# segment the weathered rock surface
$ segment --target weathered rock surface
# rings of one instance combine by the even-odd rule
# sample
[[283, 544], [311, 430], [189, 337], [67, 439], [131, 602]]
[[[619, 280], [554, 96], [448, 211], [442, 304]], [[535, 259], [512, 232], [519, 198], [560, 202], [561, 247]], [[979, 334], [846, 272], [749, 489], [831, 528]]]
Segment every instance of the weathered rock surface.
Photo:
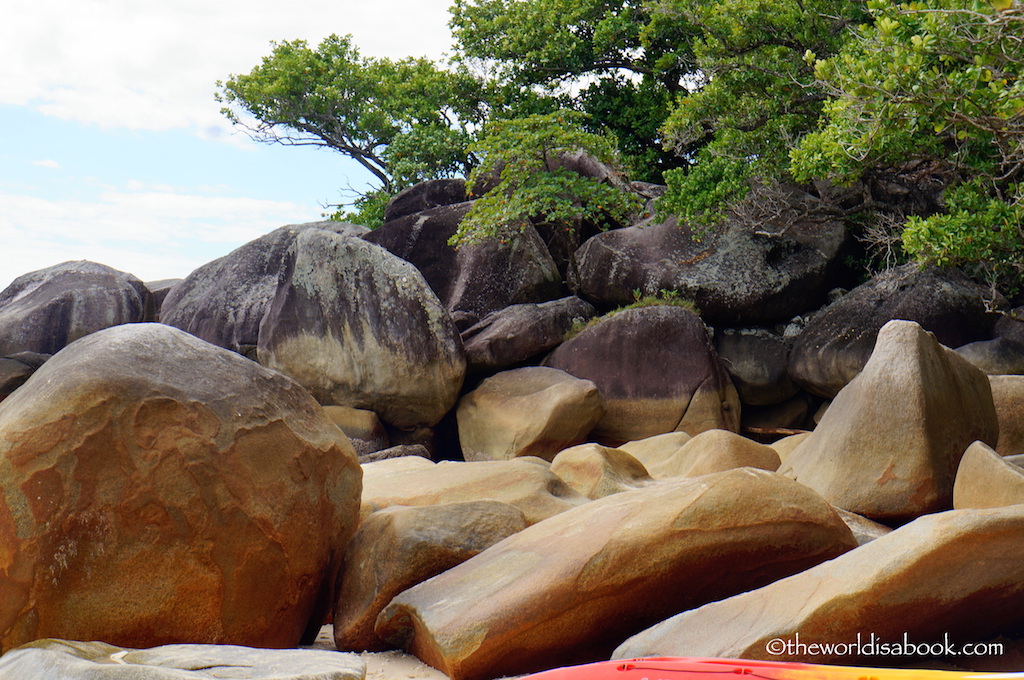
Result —
[[647, 295], [670, 289], [695, 302], [703, 317], [712, 322], [749, 323], [787, 319], [818, 306], [836, 271], [847, 232], [841, 223], [798, 222], [784, 232], [769, 233], [738, 222], [730, 223], [721, 233], [708, 235], [697, 240], [689, 229], [672, 219], [662, 223], [614, 230], [590, 238], [576, 253], [570, 287], [576, 294], [606, 308], [631, 303], [631, 290], [638, 289]]
[[796, 382], [809, 391], [825, 398], [832, 398], [862, 370], [872, 352], [878, 331], [890, 320], [897, 319], [917, 322], [926, 330], [934, 333], [940, 343], [952, 348], [989, 337], [996, 316], [986, 312], [984, 300], [989, 291], [954, 269], [930, 267], [923, 270], [914, 262], [881, 274], [851, 291], [816, 315], [796, 338], [790, 353], [790, 373]]
[[[644, 656], [682, 656], [790, 660], [813, 662], [878, 665], [847, 651], [861, 633], [866, 647], [868, 630], [885, 643], [902, 643], [904, 634], [913, 642], [928, 643], [942, 641], [945, 634], [959, 642], [983, 640], [1024, 620], [1024, 610], [1019, 606], [1024, 593], [1024, 505], [1001, 509], [951, 511], [923, 517], [835, 559], [765, 587], [682, 613], [633, 637], [615, 650], [614, 659]], [[774, 639], [794, 641], [798, 631], [801, 640], [816, 643], [816, 651], [767, 645]], [[874, 659], [882, 664], [898, 662], [892, 655]], [[826, 652], [826, 645], [839, 647], [839, 654]]]
[[227, 255], [198, 268], [168, 292], [160, 309], [160, 321], [188, 332], [216, 345], [253, 357], [258, 341], [259, 325], [275, 293], [284, 257], [298, 233], [310, 229], [324, 229], [335, 233], [358, 236], [369, 231], [366, 227], [335, 222], [318, 222], [281, 227], [236, 249]]
[[135, 649], [118, 647], [101, 642], [86, 642], [44, 639], [17, 648], [0, 657], [0, 677], [22, 680], [176, 680], [201, 680], [207, 678], [232, 678], [240, 680], [364, 680], [366, 673], [365, 663], [356, 655], [314, 650], [270, 650], [236, 646], [187, 644], [169, 645], [148, 649]]
[[906, 519], [951, 508], [954, 477], [964, 451], [975, 440], [995, 442], [999, 432], [988, 377], [913, 322], [898, 320], [887, 323], [879, 333], [876, 347], [862, 373], [837, 395], [814, 432], [790, 454], [779, 471], [811, 487], [835, 505], [873, 519]]
[[5, 649], [43, 637], [95, 640], [140, 647], [173, 642], [231, 643], [268, 647], [295, 647], [309, 624], [319, 627], [338, 560], [357, 523], [361, 473], [348, 440], [299, 385], [240, 356], [161, 324], [131, 324], [108, 329], [83, 338], [54, 356], [0, 406], [0, 644]]
[[489, 314], [513, 304], [551, 300], [562, 295], [561, 278], [551, 257], [536, 230], [528, 226], [522, 234], [508, 239], [490, 238], [476, 244], [460, 246], [457, 250], [448, 243], [471, 206], [471, 202], [433, 208], [388, 221], [365, 237], [368, 241], [378, 244], [416, 267], [446, 308], [456, 319], [461, 329], [467, 328]]
[[389, 459], [407, 457], [411, 456], [431, 460], [431, 456], [430, 452], [424, 444], [401, 444], [358, 456], [361, 463], [376, 462]]
[[859, 545], [863, 545], [889, 533], [893, 530], [892, 528], [877, 522], [868, 519], [860, 515], [838, 508], [834, 508], [837, 513], [850, 529]]
[[1024, 469], [998, 454], [995, 450], [981, 442], [974, 442], [965, 452], [958, 468], [953, 491], [953, 504], [955, 509], [974, 508], [993, 508], [1024, 503]]
[[576, 297], [572, 296], [543, 303], [525, 303], [510, 306], [491, 314], [462, 333], [469, 370], [478, 373], [492, 373], [513, 367], [553, 349], [563, 341], [575, 322], [582, 322], [594, 317], [596, 312], [592, 305]]
[[365, 464], [361, 514], [364, 519], [373, 512], [393, 505], [422, 506], [473, 500], [498, 500], [520, 508], [530, 525], [584, 503], [588, 500], [575, 492], [550, 470], [550, 463], [530, 457], [511, 460], [470, 462], [444, 461], [437, 463], [418, 457], [404, 457]]
[[386, 430], [375, 413], [367, 410], [335, 405], [323, 406], [325, 415], [345, 433], [360, 459], [370, 454], [390, 448], [390, 439]]
[[789, 341], [767, 329], [752, 328], [748, 329], [726, 329], [715, 333], [715, 345], [718, 356], [729, 373], [743, 405], [766, 406], [782, 403], [796, 395], [799, 389], [789, 376], [788, 367]]
[[466, 202], [469, 198], [467, 193], [466, 182], [463, 178], [444, 178], [424, 181], [405, 189], [391, 199], [385, 209], [384, 216], [385, 222], [433, 208]]
[[599, 658], [626, 636], [667, 615], [775, 580], [841, 554], [855, 545], [852, 535], [830, 506], [805, 487], [768, 472], [738, 470], [673, 484], [664, 484], [602, 498], [525, 529], [466, 562], [397, 596], [378, 618], [376, 633], [406, 648], [455, 680], [477, 680]]
[[53, 354], [75, 340], [97, 331], [117, 325], [143, 321], [148, 292], [142, 282], [134, 276], [97, 263], [86, 261], [67, 262], [20, 276], [0, 293], [0, 357], [26, 351], [47, 354]]
[[716, 428], [735, 430], [739, 427], [739, 404], [736, 392], [709, 339], [704, 324], [697, 315], [680, 306], [660, 305], [622, 311], [585, 330], [561, 345], [544, 360], [544, 365], [563, 370], [579, 378], [593, 381], [605, 399], [606, 413], [591, 434], [597, 441], [610, 446], [672, 431], [683, 431], [693, 434]]
[[616, 448], [628, 453], [644, 465], [648, 471], [651, 467], [656, 467], [671, 457], [693, 437], [685, 432], [670, 432], [628, 442]]
[[550, 461], [558, 452], [582, 442], [605, 413], [604, 401], [593, 382], [574, 377], [563, 371], [546, 367], [532, 366], [505, 371], [486, 379], [475, 389], [460, 400], [457, 411], [459, 438], [465, 460], [505, 460], [519, 456], [536, 456]]
[[1003, 456], [1024, 454], [1024, 376], [1008, 375], [1006, 376], [990, 376], [989, 380], [999, 425], [999, 435], [995, 449]]
[[989, 340], [982, 340], [969, 343], [955, 349], [959, 354], [988, 375], [1017, 375], [1024, 374], [1024, 344], [1004, 337], [999, 337]]
[[28, 379], [51, 355], [32, 352], [19, 352], [7, 357], [0, 358], [0, 402], [16, 389], [25, 383]]
[[551, 470], [581, 495], [594, 499], [639, 488], [653, 481], [645, 468], [636, 458], [619, 449], [604, 447], [597, 444], [584, 444], [566, 449], [557, 454], [552, 462]]
[[455, 404], [465, 373], [465, 359], [461, 341], [451, 319], [415, 268], [372, 243], [312, 228], [297, 235], [284, 260], [282, 274], [272, 302], [260, 325], [258, 355], [260, 363], [296, 379], [322, 403], [372, 410], [391, 425], [410, 427], [435, 425]]
[[527, 526], [523, 512], [511, 505], [490, 499], [420, 507], [393, 506], [374, 513], [365, 520], [347, 549], [339, 580], [333, 618], [335, 643], [339, 650], [380, 650], [389, 648], [373, 631], [378, 614], [401, 592], [463, 562]]
[[656, 463], [652, 462], [648, 469], [653, 479], [670, 479], [684, 477], [693, 477], [743, 467], [751, 467], [775, 472], [780, 466], [781, 461], [776, 451], [769, 446], [755, 442], [730, 431], [717, 429], [706, 431], [695, 436], [668, 457], [664, 458]]

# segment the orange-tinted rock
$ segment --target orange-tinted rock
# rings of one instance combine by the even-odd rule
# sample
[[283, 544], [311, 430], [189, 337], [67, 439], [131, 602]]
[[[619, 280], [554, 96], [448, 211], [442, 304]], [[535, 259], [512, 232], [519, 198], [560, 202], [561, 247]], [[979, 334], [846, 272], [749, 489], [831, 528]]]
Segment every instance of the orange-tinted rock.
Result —
[[700, 433], [687, 442], [669, 457], [663, 460], [659, 464], [650, 466], [649, 471], [654, 479], [668, 479], [682, 477], [693, 477], [741, 467], [752, 467], [772, 471], [776, 471], [782, 462], [774, 449], [726, 430], [715, 429]]
[[377, 634], [399, 644], [456, 680], [492, 678], [603, 657], [624, 638], [671, 614], [762, 585], [828, 560], [856, 546], [850, 531], [829, 505], [806, 487], [769, 472], [741, 469], [674, 483], [666, 483], [604, 497], [529, 527], [458, 566], [398, 595], [377, 619]]
[[967, 450], [961, 460], [954, 485], [953, 498], [954, 507], [958, 509], [967, 508], [991, 508], [1024, 503], [1024, 468], [999, 455], [995, 450], [981, 442], [974, 442]]
[[[863, 658], [852, 645], [861, 634], [866, 654], [871, 634], [885, 644], [904, 642], [937, 643], [947, 636], [954, 644], [983, 641], [1002, 632], [1011, 633], [1024, 621], [1024, 559], [1024, 505], [996, 509], [958, 510], [927, 515], [828, 562], [755, 590], [681, 613], [631, 638], [617, 649], [613, 657], [622, 659], [643, 656], [688, 656], [811, 661], [809, 662], [878, 665]], [[882, 665], [906, 663], [907, 657], [881, 656]], [[947, 659], [958, 665], [972, 663], [968, 656]], [[797, 636], [816, 647], [790, 645]]]
[[620, 449], [610, 448], [591, 443], [577, 446], [561, 451], [552, 462], [551, 471], [560, 477], [573, 489], [590, 499], [595, 499], [629, 490], [633, 490], [653, 482], [645, 467], [633, 456]]
[[60, 637], [138, 647], [177, 642], [226, 643], [270, 647], [294, 647], [309, 627], [319, 627], [338, 560], [356, 525], [361, 473], [348, 440], [298, 384], [253, 362], [159, 323], [118, 326], [86, 337], [57, 354], [0, 406], [0, 642], [5, 649], [42, 637]]
[[339, 580], [333, 619], [334, 640], [339, 650], [379, 650], [389, 648], [375, 634], [374, 625], [381, 610], [399, 593], [471, 558], [497, 542], [525, 528], [527, 522], [519, 509], [500, 501], [484, 500], [419, 507], [393, 506], [374, 513], [363, 523], [348, 547]]
[[394, 505], [423, 506], [473, 500], [499, 500], [519, 508], [532, 524], [587, 502], [586, 498], [574, 491], [550, 470], [550, 464], [538, 458], [524, 457], [506, 461], [479, 461], [475, 462], [445, 461], [436, 464], [424, 458], [407, 456], [365, 464], [361, 514], [364, 519], [377, 510]]

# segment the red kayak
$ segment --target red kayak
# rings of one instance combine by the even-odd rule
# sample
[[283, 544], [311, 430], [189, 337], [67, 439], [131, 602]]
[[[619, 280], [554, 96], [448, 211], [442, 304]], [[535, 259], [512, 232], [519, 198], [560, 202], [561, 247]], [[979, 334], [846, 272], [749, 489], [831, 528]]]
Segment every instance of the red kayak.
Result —
[[724, 678], [734, 675], [771, 680], [981, 680], [1024, 679], [1024, 672], [1000, 673], [836, 666], [791, 662], [757, 661], [730, 659], [660, 657], [628, 660], [616, 660], [550, 670], [526, 676], [520, 680], [705, 680], [717, 676]]

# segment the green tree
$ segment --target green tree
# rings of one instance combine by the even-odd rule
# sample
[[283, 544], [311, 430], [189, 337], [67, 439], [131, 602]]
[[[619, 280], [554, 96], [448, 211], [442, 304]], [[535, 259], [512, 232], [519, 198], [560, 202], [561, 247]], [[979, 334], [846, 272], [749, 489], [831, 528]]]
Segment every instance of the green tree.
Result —
[[809, 52], [824, 56], [835, 54], [849, 37], [849, 27], [868, 19], [863, 1], [841, 0], [657, 0], [655, 15], [663, 22], [677, 21], [697, 32], [692, 47], [697, 68], [686, 91], [680, 92], [661, 128], [665, 144], [679, 154], [692, 160], [691, 164], [665, 174], [669, 190], [661, 205], [663, 211], [679, 214], [685, 221], [715, 221], [725, 208], [744, 196], [751, 182], [787, 179], [788, 152], [802, 136], [814, 129], [827, 95], [804, 56]]
[[804, 139], [792, 155], [792, 168], [798, 179], [827, 178], [838, 183], [853, 183], [880, 169], [903, 167], [909, 161], [928, 162], [947, 184], [945, 209], [934, 215], [911, 215], [902, 228], [902, 244], [907, 252], [922, 262], [961, 266], [992, 282], [1020, 287], [1024, 257], [1024, 7], [1019, 0], [933, 0], [900, 4], [869, 0], [873, 22], [858, 29], [839, 55], [815, 62], [816, 76], [833, 97], [825, 108], [822, 128]]
[[660, 181], [662, 171], [686, 161], [663, 150], [658, 130], [674, 94], [682, 89], [694, 62], [689, 48], [693, 34], [684, 21], [663, 21], [652, 13], [646, 0], [454, 0], [450, 25], [456, 40], [458, 57], [465, 63], [484, 63], [493, 86], [496, 115], [507, 118], [571, 108], [588, 114], [583, 126], [592, 133], [612, 132], [633, 178]]
[[480, 84], [465, 72], [444, 70], [425, 58], [381, 59], [361, 56], [349, 37], [332, 35], [314, 49], [301, 40], [272, 44], [272, 53], [248, 74], [234, 75], [219, 84], [218, 100], [225, 104], [223, 113], [259, 141], [293, 145], [327, 146], [357, 161], [379, 181], [378, 192], [389, 194], [425, 179], [463, 174], [471, 168], [471, 158], [466, 151], [472, 130], [485, 116]]
[[487, 237], [512, 238], [534, 219], [562, 225], [564, 229], [572, 229], [575, 222], [583, 220], [605, 227], [624, 223], [640, 207], [637, 198], [613, 181], [609, 182], [579, 174], [562, 163], [565, 157], [582, 152], [607, 165], [614, 172], [618, 165], [618, 153], [612, 138], [587, 132], [582, 129], [583, 115], [572, 111], [559, 111], [549, 114], [536, 114], [517, 119], [493, 121], [486, 126], [484, 133], [469, 149], [482, 160], [469, 177], [470, 192], [488, 189], [474, 204], [452, 239], [454, 245], [474, 242]]

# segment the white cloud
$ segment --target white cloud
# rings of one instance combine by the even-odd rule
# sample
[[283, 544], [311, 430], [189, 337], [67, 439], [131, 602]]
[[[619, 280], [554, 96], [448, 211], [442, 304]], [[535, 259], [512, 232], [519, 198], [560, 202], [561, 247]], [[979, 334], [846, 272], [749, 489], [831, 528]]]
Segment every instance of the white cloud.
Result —
[[134, 274], [143, 280], [182, 277], [199, 265], [226, 254], [236, 247], [282, 225], [320, 219], [317, 208], [286, 202], [205, 193], [201, 190], [188, 191], [133, 182], [130, 186], [101, 192], [96, 200], [63, 199], [55, 200], [22, 194], [0, 193], [0, 241], [10, 245], [0, 251], [0, 287], [4, 287], [19, 275], [69, 260], [90, 259]]
[[438, 58], [451, 44], [446, 24], [448, 0], [293, 0], [282, 14], [278, 0], [175, 0], [171, 2], [139, 2], [135, 0], [49, 0], [21, 5], [16, 12], [8, 12], [0, 24], [0, 44], [5, 45], [5, 58], [0, 63], [0, 104], [28, 105], [55, 117], [106, 126], [142, 130], [189, 129], [208, 138], [219, 136], [229, 127], [213, 98], [216, 81], [251, 70], [269, 50], [270, 40], [306, 39], [314, 44], [330, 33], [351, 33], [364, 53], [392, 57], [426, 54]]
[[40, 167], [52, 169], [56, 169], [60, 168], [60, 164], [56, 161], [52, 159], [46, 159], [42, 160], [34, 161], [33, 160], [32, 165]]

